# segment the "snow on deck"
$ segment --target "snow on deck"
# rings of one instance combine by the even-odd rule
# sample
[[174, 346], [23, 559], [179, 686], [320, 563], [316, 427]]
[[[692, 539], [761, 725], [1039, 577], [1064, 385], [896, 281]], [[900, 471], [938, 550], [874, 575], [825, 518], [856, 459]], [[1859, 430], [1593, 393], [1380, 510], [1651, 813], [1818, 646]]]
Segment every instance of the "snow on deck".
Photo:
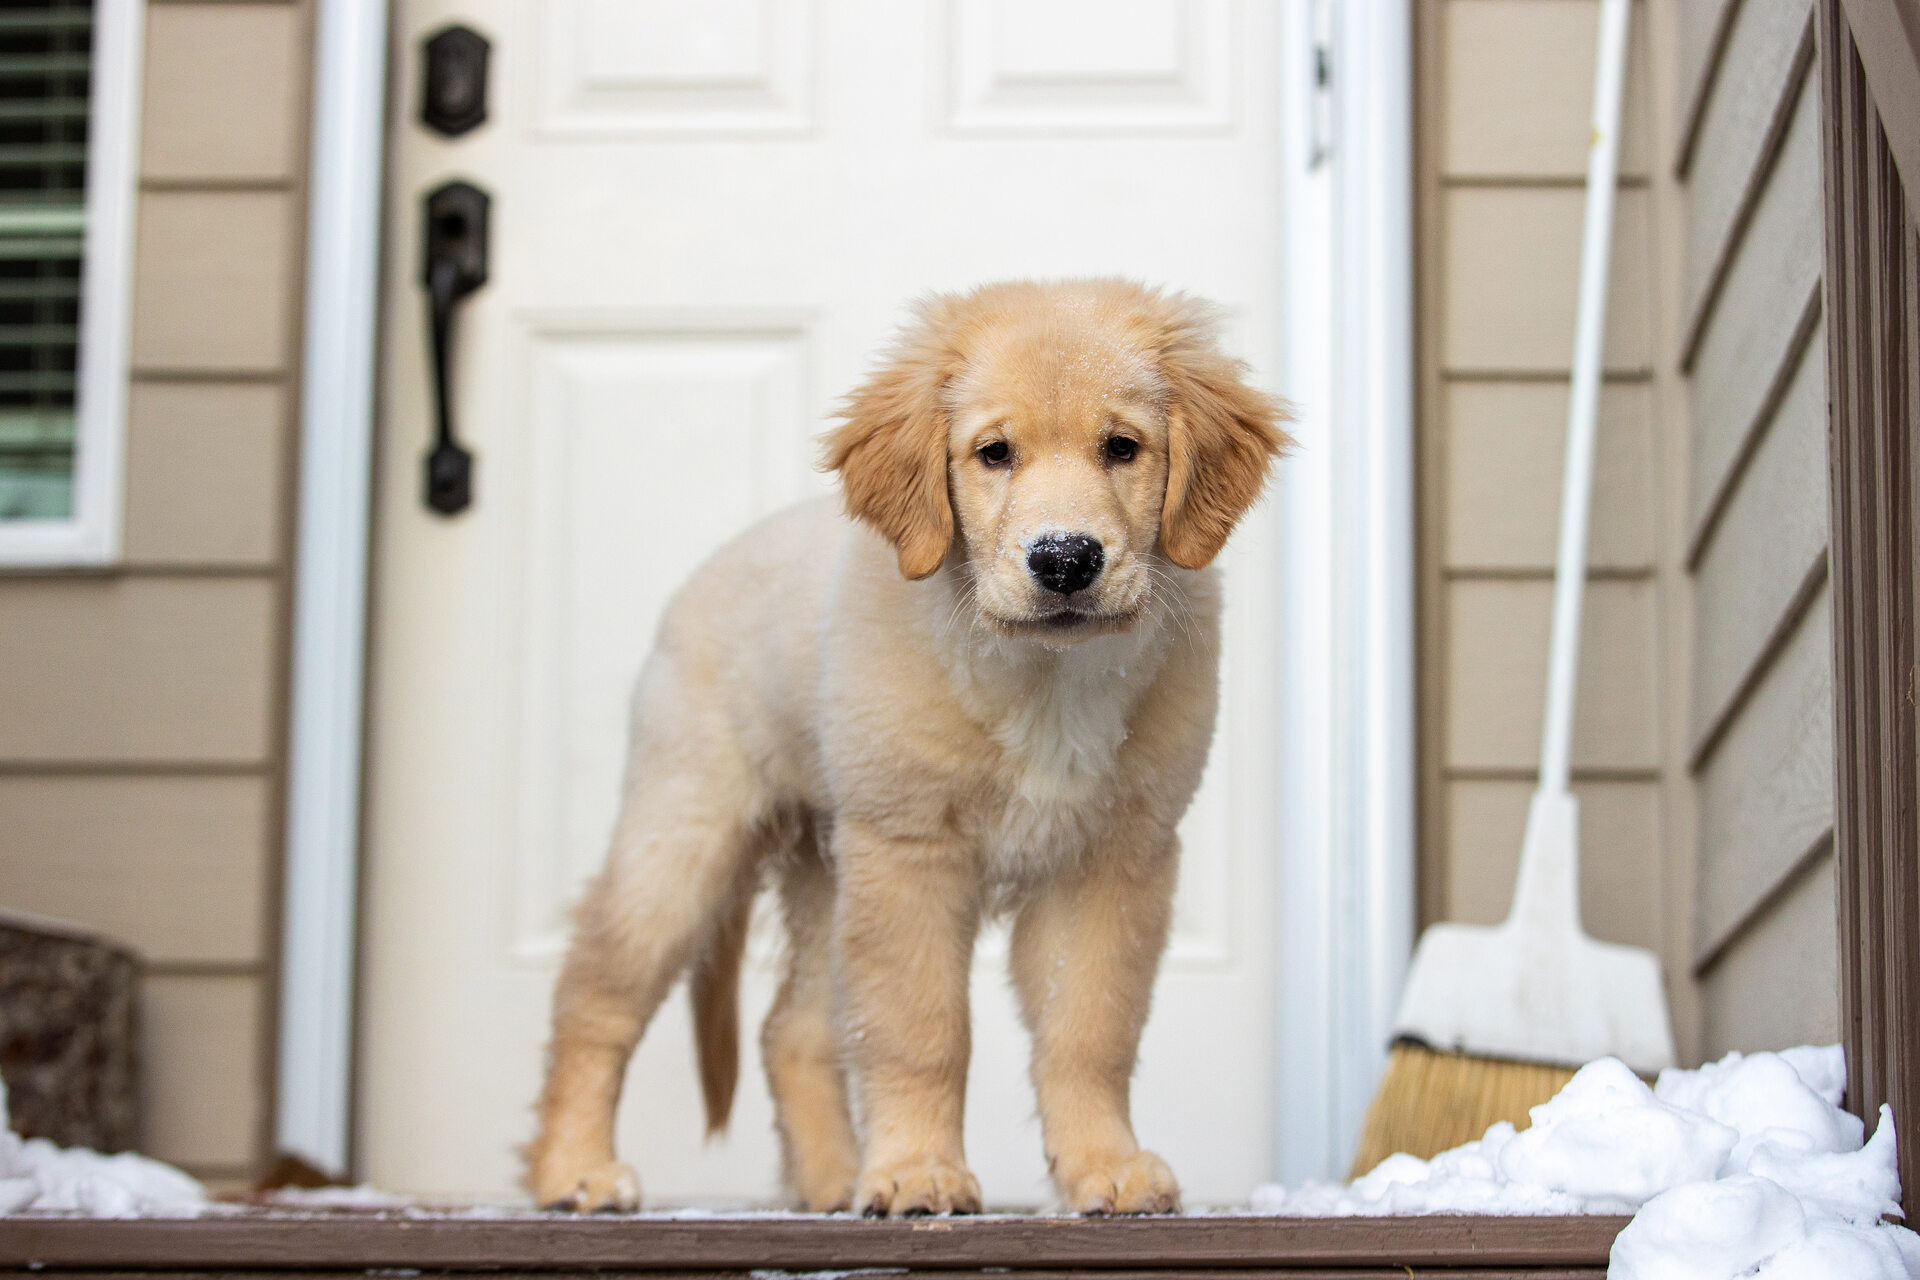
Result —
[[1426, 1160], [1396, 1154], [1353, 1184], [1258, 1188], [1251, 1197], [1255, 1212], [1296, 1216], [1394, 1215], [1446, 1213], [1494, 1215], [1634, 1214], [1613, 1247], [1609, 1280], [1909, 1280], [1920, 1277], [1920, 1235], [1881, 1219], [1901, 1216], [1893, 1117], [1884, 1107], [1870, 1142], [1859, 1119], [1840, 1108], [1846, 1075], [1842, 1050], [1834, 1046], [1729, 1056], [1696, 1070], [1664, 1070], [1652, 1089], [1616, 1058], [1585, 1066], [1553, 1100], [1532, 1110], [1528, 1130], [1498, 1122], [1480, 1139]]

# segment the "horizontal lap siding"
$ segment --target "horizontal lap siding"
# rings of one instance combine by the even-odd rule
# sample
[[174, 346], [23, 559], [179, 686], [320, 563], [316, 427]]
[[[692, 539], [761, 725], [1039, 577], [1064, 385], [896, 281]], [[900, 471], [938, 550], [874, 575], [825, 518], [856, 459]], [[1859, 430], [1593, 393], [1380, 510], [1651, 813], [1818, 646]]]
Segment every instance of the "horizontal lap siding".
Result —
[[269, 382], [143, 381], [132, 387], [129, 410], [129, 449], [124, 551], [129, 562], [157, 567], [182, 564], [273, 569], [282, 559], [282, 480], [287, 472], [292, 441], [290, 394], [280, 378]]
[[1737, 937], [1742, 926], [1802, 861], [1818, 855], [1830, 845], [1833, 828], [1833, 663], [1830, 595], [1824, 584], [1809, 608], [1801, 615], [1768, 675], [1698, 772], [1700, 893], [1695, 958], [1704, 964]]
[[[1448, 295], [1441, 321], [1444, 359], [1450, 377], [1503, 376], [1566, 377], [1572, 350], [1584, 195], [1578, 187], [1471, 185], [1447, 190], [1443, 204]], [[1630, 186], [1622, 190], [1616, 203], [1604, 363], [1609, 375], [1644, 376], [1651, 360], [1647, 313], [1646, 193]]]
[[137, 375], [273, 376], [285, 370], [292, 317], [287, 301], [298, 259], [291, 253], [293, 208], [291, 192], [276, 190], [186, 190], [173, 188], [144, 191], [139, 204], [140, 253], [135, 274], [131, 356]]
[[130, 776], [110, 774], [0, 776], [0, 811], [6, 814], [7, 905], [33, 914], [81, 921], [134, 947], [150, 962], [163, 965], [253, 965], [264, 958], [270, 795], [268, 779], [258, 776]]
[[246, 1178], [255, 1170], [267, 1095], [258, 1078], [267, 994], [258, 978], [238, 973], [221, 975], [185, 974], [150, 976], [143, 985], [144, 1146], [172, 1161], [210, 1176]]
[[1678, 130], [1683, 151], [1694, 133], [1703, 99], [1709, 89], [1732, 15], [1741, 0], [1681, 0], [1678, 6], [1675, 54], [1677, 64], [1679, 105], [1682, 115]]
[[1830, 1044], [1839, 1038], [1834, 873], [1832, 857], [1822, 855], [1788, 881], [1749, 926], [1742, 945], [1731, 948], [1702, 976], [1704, 1021], [1703, 1050], [1709, 1058], [1734, 1050], [1749, 1051], [1807, 1043]]
[[0, 635], [6, 635], [9, 661], [0, 668], [0, 703], [9, 709], [0, 726], [0, 760], [23, 766], [259, 766], [271, 753], [276, 604], [274, 583], [256, 577], [178, 578], [162, 575], [71, 579], [56, 577], [0, 582]]
[[1761, 251], [1742, 252], [1734, 258], [1715, 311], [1720, 315], [1743, 318], [1741, 323], [1715, 323], [1704, 329], [1690, 365], [1693, 449], [1689, 478], [1688, 545], [1697, 547], [1722, 507], [1738, 471], [1754, 445], [1819, 318], [1821, 216], [1817, 95], [1802, 91], [1773, 172], [1759, 196], [1745, 237]]
[[[1523, 579], [1458, 577], [1450, 581], [1446, 719], [1447, 762], [1455, 770], [1530, 772], [1537, 764], [1543, 723], [1552, 581], [1545, 577]], [[1653, 773], [1660, 765], [1654, 720], [1656, 623], [1654, 591], [1645, 576], [1590, 580], [1583, 609], [1572, 755], [1575, 770]]]
[[1739, 241], [1753, 185], [1764, 176], [1812, 59], [1812, 0], [1742, 0], [1733, 11], [1716, 73], [1703, 98], [1686, 170], [1689, 199], [1685, 244], [1683, 312], [1696, 331]]
[[1724, 513], [1696, 562], [1693, 724], [1697, 743], [1705, 744], [1741, 708], [1734, 700], [1768, 674], [1762, 669], [1776, 653], [1775, 636], [1795, 622], [1810, 582], [1824, 574], [1827, 535], [1825, 362], [1822, 348], [1803, 353], [1774, 419], [1768, 424], [1743, 475], [1732, 490]]
[[1831, 607], [1827, 585], [1827, 404], [1825, 326], [1820, 310], [1822, 242], [1818, 99], [1812, 66], [1809, 0], [1735, 0], [1718, 23], [1702, 67], [1684, 176], [1687, 199], [1681, 356], [1686, 371], [1690, 434], [1684, 542], [1693, 591], [1686, 740], [1695, 792], [1695, 877], [1690, 957], [1701, 986], [1703, 1052], [1773, 1048], [1834, 1037], [1837, 966], [1831, 849], [1833, 822], [1833, 705]]
[[[1447, 565], [1481, 570], [1548, 571], [1554, 565], [1565, 440], [1568, 386], [1558, 379], [1541, 383], [1474, 381], [1449, 382], [1442, 403], [1447, 429], [1442, 519]], [[1658, 523], [1650, 477], [1653, 464], [1654, 424], [1652, 396], [1645, 382], [1608, 382], [1601, 391], [1596, 432], [1595, 491], [1588, 559], [1593, 568], [1625, 573], [1642, 569], [1654, 559]]]
[[[1584, 123], [1589, 116], [1593, 82], [1593, 43], [1598, 11], [1593, 3], [1542, 3], [1538, 0], [1448, 0], [1438, 36], [1443, 48], [1444, 95], [1434, 131], [1444, 154], [1445, 176], [1457, 182], [1484, 180], [1504, 183], [1521, 177], [1559, 181], [1584, 172], [1586, 153]], [[1633, 94], [1625, 101], [1620, 172], [1629, 178], [1644, 178], [1651, 167], [1646, 95]], [[1635, 85], [1646, 85], [1648, 43], [1643, 24], [1636, 24], [1629, 47], [1629, 77]]]
[[[1506, 913], [1538, 757], [1575, 311], [1598, 4], [1563, 0], [1448, 0], [1421, 12], [1421, 462], [1421, 899], [1424, 918], [1493, 923]], [[1655, 462], [1663, 447], [1650, 376], [1656, 358], [1648, 183], [1655, 156], [1650, 119], [1648, 6], [1635, 4], [1613, 258], [1587, 592], [1573, 756], [1581, 813], [1583, 906], [1589, 930], [1614, 941], [1660, 946], [1663, 934], [1657, 899], [1663, 837], [1659, 675], [1663, 601], [1655, 579], [1660, 503]]]
[[311, 14], [308, 4], [265, 0], [201, 3], [151, 0], [147, 11], [122, 565], [109, 573], [0, 575], [0, 905], [68, 919], [129, 942], [149, 961], [142, 995], [145, 1149], [219, 1180], [249, 1176], [266, 1151], [284, 729], [292, 462]]
[[[1582, 849], [1590, 852], [1580, 864], [1580, 897], [1587, 927], [1623, 944], [1657, 948], [1661, 940], [1656, 917], [1646, 909], [1647, 886], [1658, 881], [1661, 821], [1658, 786], [1651, 780], [1582, 781], [1573, 787], [1579, 804], [1579, 838]], [[1456, 777], [1449, 785], [1448, 842], [1454, 852], [1447, 891], [1458, 921], [1471, 924], [1498, 924], [1510, 904], [1532, 782]]]

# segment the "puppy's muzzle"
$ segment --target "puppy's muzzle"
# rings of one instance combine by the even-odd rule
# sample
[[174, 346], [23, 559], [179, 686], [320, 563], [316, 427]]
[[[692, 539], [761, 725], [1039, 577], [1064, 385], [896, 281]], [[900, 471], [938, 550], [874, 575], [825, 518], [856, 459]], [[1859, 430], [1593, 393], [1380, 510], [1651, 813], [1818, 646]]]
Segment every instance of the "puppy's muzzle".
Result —
[[1097, 578], [1104, 566], [1104, 550], [1099, 540], [1082, 535], [1055, 535], [1038, 540], [1029, 548], [1027, 562], [1030, 575], [1048, 591], [1068, 595], [1087, 587]]

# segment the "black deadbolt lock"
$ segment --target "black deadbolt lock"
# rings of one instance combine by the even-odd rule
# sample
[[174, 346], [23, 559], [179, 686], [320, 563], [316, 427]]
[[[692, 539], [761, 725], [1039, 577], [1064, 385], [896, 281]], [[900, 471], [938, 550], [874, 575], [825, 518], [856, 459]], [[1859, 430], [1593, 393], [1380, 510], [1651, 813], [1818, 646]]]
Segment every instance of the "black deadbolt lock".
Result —
[[486, 94], [489, 41], [468, 26], [454, 25], [442, 29], [424, 42], [424, 92], [420, 115], [423, 122], [446, 137], [457, 137], [484, 122], [487, 117]]

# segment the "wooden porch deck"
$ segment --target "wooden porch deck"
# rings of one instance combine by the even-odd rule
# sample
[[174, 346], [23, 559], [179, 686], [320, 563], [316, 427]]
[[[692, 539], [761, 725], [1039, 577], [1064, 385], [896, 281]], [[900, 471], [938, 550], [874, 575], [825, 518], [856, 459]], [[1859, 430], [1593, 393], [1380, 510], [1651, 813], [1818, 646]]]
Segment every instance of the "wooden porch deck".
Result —
[[191, 1220], [92, 1220], [47, 1216], [0, 1217], [0, 1274], [87, 1276], [295, 1277], [428, 1275], [678, 1277], [779, 1273], [1008, 1274], [1027, 1280], [1095, 1273], [1107, 1280], [1163, 1280], [1214, 1275], [1346, 1278], [1442, 1275], [1456, 1279], [1603, 1277], [1611, 1244], [1627, 1220], [1619, 1217], [1514, 1218], [1434, 1217], [1315, 1219], [1208, 1217], [1094, 1219], [1022, 1217], [872, 1221], [840, 1217], [701, 1217], [573, 1218], [539, 1215], [492, 1217], [355, 1212], [299, 1213], [248, 1211]]

